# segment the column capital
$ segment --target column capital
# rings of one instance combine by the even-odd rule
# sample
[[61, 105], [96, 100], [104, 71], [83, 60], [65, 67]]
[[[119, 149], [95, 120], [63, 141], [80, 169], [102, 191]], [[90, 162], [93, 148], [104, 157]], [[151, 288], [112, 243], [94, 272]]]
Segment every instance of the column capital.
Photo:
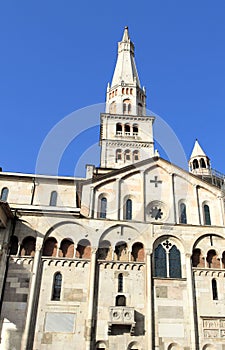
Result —
[[98, 247], [92, 247], [91, 250], [91, 254], [93, 254], [93, 255], [97, 253]]
[[150, 256], [152, 253], [153, 252], [152, 249], [145, 249], [146, 255]]

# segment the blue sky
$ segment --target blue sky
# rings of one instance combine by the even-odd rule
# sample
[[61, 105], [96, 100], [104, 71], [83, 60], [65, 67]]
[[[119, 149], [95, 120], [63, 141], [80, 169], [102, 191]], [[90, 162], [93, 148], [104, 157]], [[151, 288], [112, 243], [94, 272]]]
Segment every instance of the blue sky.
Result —
[[[148, 108], [163, 118], [171, 127], [181, 142], [188, 158], [196, 138], [211, 159], [213, 168], [225, 173], [224, 151], [225, 147], [225, 22], [225, 0], [189, 0], [119, 1], [107, 1], [41, 0], [37, 1], [23, 0], [7, 0], [0, 3], [0, 41], [1, 45], [0, 66], [0, 112], [1, 118], [0, 165], [6, 171], [34, 173], [37, 156], [42, 143], [48, 132], [64, 117], [80, 108], [104, 102], [107, 83], [111, 79], [116, 59], [117, 43], [121, 38], [124, 26], [128, 25], [131, 38], [135, 45], [137, 66], [141, 83], [146, 87]], [[61, 175], [73, 175], [75, 159], [90, 145], [98, 141], [98, 133], [92, 128], [77, 143], [71, 143], [66, 150], [59, 169]]]

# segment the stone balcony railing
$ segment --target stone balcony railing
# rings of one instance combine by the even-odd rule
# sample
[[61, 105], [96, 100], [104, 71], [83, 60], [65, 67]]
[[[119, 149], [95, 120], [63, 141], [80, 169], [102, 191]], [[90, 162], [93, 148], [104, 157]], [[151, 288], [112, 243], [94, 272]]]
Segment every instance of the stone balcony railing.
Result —
[[110, 315], [109, 317], [110, 319], [108, 323], [109, 328], [108, 332], [111, 333], [111, 329], [112, 325], [128, 326], [132, 327], [130, 329], [131, 334], [135, 333], [134, 332], [135, 324], [135, 319], [134, 314], [135, 316], [135, 311], [133, 307], [119, 306], [113, 306], [115, 307], [110, 307], [109, 311]]

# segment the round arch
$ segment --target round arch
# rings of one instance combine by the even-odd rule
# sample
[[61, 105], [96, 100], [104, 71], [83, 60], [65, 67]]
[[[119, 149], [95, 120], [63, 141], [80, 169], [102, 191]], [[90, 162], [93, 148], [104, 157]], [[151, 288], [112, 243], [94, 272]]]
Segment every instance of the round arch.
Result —
[[136, 341], [132, 341], [128, 346], [127, 350], [141, 350], [139, 343]]

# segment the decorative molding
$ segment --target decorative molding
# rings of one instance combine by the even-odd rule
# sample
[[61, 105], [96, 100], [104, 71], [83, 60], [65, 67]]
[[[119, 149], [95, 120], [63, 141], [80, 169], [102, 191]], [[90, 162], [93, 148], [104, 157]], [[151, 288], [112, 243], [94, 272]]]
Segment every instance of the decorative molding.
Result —
[[215, 318], [203, 318], [202, 321], [203, 330], [204, 338], [225, 338], [225, 319]]
[[145, 263], [143, 262], [126, 262], [116, 261], [118, 262], [110, 261], [98, 261], [98, 266], [99, 264], [100, 269], [104, 269], [121, 270], [128, 270], [132, 271], [133, 270], [140, 271], [144, 269], [145, 267]]
[[[107, 146], [124, 147], [135, 148], [151, 148], [149, 147], [153, 146], [153, 142], [135, 142], [134, 140], [132, 141], [124, 141], [126, 140], [121, 141], [117, 140], [119, 141], [105, 141]], [[102, 141], [104, 141], [103, 139]]]
[[198, 276], [202, 276], [215, 277], [225, 277], [225, 269], [220, 269], [204, 268], [193, 268], [192, 266], [192, 268], [194, 275]]
[[133, 122], [134, 121], [139, 121], [152, 122], [153, 118], [154, 119], [156, 118], [153, 116], [139, 116], [125, 115], [101, 114], [101, 117], [105, 119], [122, 120], [127, 121], [129, 120]]
[[12, 263], [13, 261], [15, 264], [26, 265], [31, 265], [33, 262], [34, 258], [32, 257], [12, 257], [11, 255], [10, 259]]
[[89, 263], [90, 265], [90, 260], [80, 259], [68, 259], [64, 258], [62, 259], [50, 257], [51, 258], [42, 258], [43, 265], [44, 264], [45, 264], [49, 266], [53, 266], [68, 267], [76, 267], [83, 268], [88, 267]]

